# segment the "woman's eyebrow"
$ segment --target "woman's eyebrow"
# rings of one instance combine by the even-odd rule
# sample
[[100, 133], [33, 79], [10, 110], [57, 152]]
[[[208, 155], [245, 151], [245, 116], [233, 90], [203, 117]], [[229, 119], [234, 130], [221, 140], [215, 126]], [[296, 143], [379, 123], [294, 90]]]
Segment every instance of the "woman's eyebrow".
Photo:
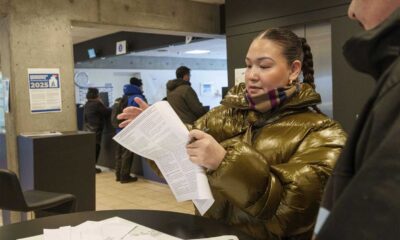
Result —
[[[255, 59], [257, 60], [255, 61], [269, 60], [276, 62], [270, 57], [260, 57]], [[250, 61], [251, 61], [250, 58], [246, 57], [245, 60]]]
[[276, 62], [270, 57], [260, 57], [255, 60], [259, 61], [266, 60], [270, 60], [274, 62]]

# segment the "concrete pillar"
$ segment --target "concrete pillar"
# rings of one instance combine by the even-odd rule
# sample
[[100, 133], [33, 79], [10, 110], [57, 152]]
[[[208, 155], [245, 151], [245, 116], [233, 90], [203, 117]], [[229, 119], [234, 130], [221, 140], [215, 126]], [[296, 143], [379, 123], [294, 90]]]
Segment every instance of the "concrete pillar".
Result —
[[[6, 114], [6, 133], [8, 168], [18, 173], [18, 161], [16, 137], [22, 132], [55, 131], [72, 131], [77, 130], [73, 75], [74, 71], [73, 54], [73, 46], [71, 36], [71, 22], [78, 22], [83, 24], [110, 25], [123, 27], [176, 32], [187, 32], [216, 35], [220, 33], [219, 24], [219, 6], [183, 0], [43, 0], [0, 0], [0, 53], [3, 77], [10, 79], [10, 95], [11, 107], [10, 112]], [[56, 113], [31, 114], [28, 84], [28, 68], [59, 68], [61, 75], [62, 112]]]

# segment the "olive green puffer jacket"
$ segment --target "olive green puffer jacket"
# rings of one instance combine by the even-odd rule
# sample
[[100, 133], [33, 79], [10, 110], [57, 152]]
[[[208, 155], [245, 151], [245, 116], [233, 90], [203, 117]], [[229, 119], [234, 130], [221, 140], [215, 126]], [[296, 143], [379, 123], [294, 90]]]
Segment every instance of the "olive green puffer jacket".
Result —
[[313, 229], [322, 193], [336, 160], [346, 142], [346, 135], [339, 124], [323, 115], [310, 110], [310, 106], [320, 102], [320, 97], [309, 84], [302, 84], [301, 91], [281, 105], [279, 109], [271, 113], [260, 113], [249, 109], [245, 96], [245, 87], [243, 83], [232, 89], [224, 99], [221, 106], [215, 108], [194, 123], [193, 128], [205, 130], [210, 134], [227, 150], [227, 154], [218, 169], [208, 173], [209, 182], [215, 198], [215, 203], [206, 214], [209, 217], [221, 220], [242, 230], [258, 239], [270, 239], [270, 233], [276, 238], [292, 236], [296, 239], [304, 239]]

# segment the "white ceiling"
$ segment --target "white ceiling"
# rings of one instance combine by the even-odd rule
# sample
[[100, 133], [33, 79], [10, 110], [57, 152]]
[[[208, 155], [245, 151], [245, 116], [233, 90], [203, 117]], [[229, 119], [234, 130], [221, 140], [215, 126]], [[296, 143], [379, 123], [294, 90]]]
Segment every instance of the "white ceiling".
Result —
[[[140, 56], [163, 57], [168, 57], [191, 58], [214, 59], [227, 59], [226, 50], [226, 39], [212, 39], [203, 41], [193, 42], [188, 44], [176, 45], [155, 49], [144, 51], [131, 53], [128, 55], [136, 56]], [[186, 54], [185, 52], [191, 50], [209, 50], [210, 52], [206, 54]]]

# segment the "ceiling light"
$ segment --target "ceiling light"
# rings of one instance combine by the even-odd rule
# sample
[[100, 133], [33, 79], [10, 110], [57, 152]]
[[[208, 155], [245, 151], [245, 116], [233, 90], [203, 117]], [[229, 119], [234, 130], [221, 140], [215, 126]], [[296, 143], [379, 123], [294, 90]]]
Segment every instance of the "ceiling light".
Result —
[[191, 51], [187, 51], [184, 53], [189, 54], [206, 54], [210, 52], [210, 50], [189, 50]]

